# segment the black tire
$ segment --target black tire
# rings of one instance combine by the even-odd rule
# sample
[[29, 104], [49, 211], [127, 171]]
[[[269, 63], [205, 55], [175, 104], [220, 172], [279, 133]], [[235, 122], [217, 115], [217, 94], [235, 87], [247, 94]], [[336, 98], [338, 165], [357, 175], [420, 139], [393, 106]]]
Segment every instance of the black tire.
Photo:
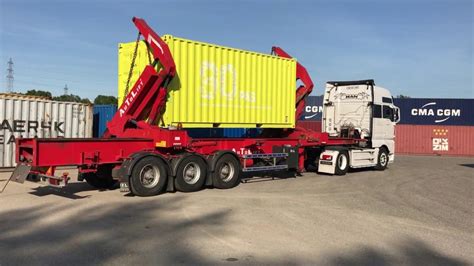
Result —
[[130, 186], [131, 190], [134, 195], [143, 197], [156, 195], [163, 191], [165, 187], [168, 177], [168, 173], [167, 168], [164, 161], [154, 156], [148, 156], [141, 159], [137, 162], [133, 168], [132, 173], [130, 180]]
[[191, 155], [184, 158], [179, 164], [177, 168], [175, 182], [175, 186], [178, 191], [185, 192], [192, 192], [200, 190], [203, 186], [206, 180], [207, 174], [207, 165], [205, 161], [200, 157], [195, 155]]
[[348, 172], [349, 166], [349, 159], [348, 152], [346, 151], [340, 151], [336, 159], [335, 164], [336, 164], [335, 169], [335, 174], [340, 176], [344, 175]]
[[215, 166], [214, 172], [212, 174], [213, 186], [220, 189], [227, 189], [232, 188], [238, 185], [240, 180], [241, 166], [239, 161], [235, 157], [230, 154], [226, 154], [219, 158]]
[[389, 160], [389, 154], [386, 148], [382, 147], [381, 149], [380, 147], [379, 153], [377, 159], [377, 165], [373, 168], [380, 171], [386, 170], [385, 169], [387, 168]]
[[117, 181], [112, 178], [111, 172], [113, 168], [113, 165], [108, 165], [106, 166], [100, 166], [97, 170], [97, 172], [85, 173], [81, 174], [83, 179], [87, 180], [86, 181], [89, 185], [98, 189], [110, 189], [114, 187], [117, 183]]

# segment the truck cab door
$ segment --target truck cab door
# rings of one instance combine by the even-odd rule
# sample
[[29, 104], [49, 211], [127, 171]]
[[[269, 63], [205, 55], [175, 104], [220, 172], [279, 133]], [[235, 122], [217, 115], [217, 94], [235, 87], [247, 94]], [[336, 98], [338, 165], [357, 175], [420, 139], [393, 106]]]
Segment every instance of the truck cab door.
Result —
[[387, 104], [374, 104], [373, 109], [373, 117], [372, 140], [372, 146], [375, 148], [385, 145], [389, 148], [391, 154], [393, 153], [395, 144], [394, 140], [395, 138], [395, 128], [396, 120], [398, 120], [398, 110], [393, 105]]

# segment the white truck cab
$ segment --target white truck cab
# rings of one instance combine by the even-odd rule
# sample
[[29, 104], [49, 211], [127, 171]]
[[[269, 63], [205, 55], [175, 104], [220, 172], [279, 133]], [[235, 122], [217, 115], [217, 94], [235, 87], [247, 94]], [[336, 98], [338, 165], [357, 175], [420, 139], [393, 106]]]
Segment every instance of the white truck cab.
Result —
[[387, 167], [388, 163], [394, 161], [395, 141], [395, 126], [399, 119], [399, 110], [393, 103], [393, 98], [388, 90], [375, 85], [374, 80], [361, 80], [357, 81], [335, 81], [327, 82], [323, 102], [322, 131], [328, 133], [330, 137], [345, 138], [356, 138], [366, 140], [356, 147], [327, 147], [320, 153], [318, 171], [333, 174], [345, 174], [349, 168], [375, 167], [376, 169], [383, 170]]

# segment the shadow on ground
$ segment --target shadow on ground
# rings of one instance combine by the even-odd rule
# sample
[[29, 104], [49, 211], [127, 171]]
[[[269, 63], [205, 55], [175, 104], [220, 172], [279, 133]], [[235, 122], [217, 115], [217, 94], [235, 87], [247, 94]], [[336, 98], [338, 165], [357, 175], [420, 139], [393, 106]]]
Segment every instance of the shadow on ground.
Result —
[[[173, 213], [179, 207], [180, 197], [174, 197], [166, 199], [162, 198], [151, 201], [128, 203], [118, 203], [70, 210], [71, 206], [63, 204], [59, 206], [35, 207], [0, 213], [0, 265], [28, 265], [32, 264], [49, 265], [87, 265], [111, 262], [128, 264], [144, 262], [151, 264], [161, 264], [192, 263], [205, 264], [209, 262], [206, 258], [201, 256], [198, 250], [193, 250], [190, 239], [197, 234], [191, 229], [201, 225], [213, 226], [214, 232], [224, 234], [225, 228], [221, 225], [225, 222], [228, 210], [202, 215], [194, 219], [183, 219], [177, 220]], [[120, 256], [126, 259], [122, 261], [113, 260]]]
[[75, 194], [79, 192], [94, 191], [102, 191], [89, 185], [85, 182], [71, 182], [66, 186], [62, 188], [58, 188], [50, 186], [40, 186], [32, 189], [33, 191], [28, 193], [30, 194], [41, 197], [50, 195], [54, 195], [71, 199], [82, 199], [89, 198], [91, 195], [81, 196]]
[[463, 260], [445, 255], [434, 249], [426, 243], [415, 239], [409, 239], [396, 244], [389, 254], [379, 249], [373, 247], [365, 246], [359, 248], [355, 251], [345, 252], [341, 252], [330, 255], [324, 264], [345, 266], [368, 265], [380, 266], [389, 265], [414, 265], [449, 266], [458, 266], [471, 265], [471, 264]]
[[238, 235], [229, 236], [227, 232], [229, 209], [201, 215], [195, 218], [185, 218], [174, 215], [180, 206], [183, 197], [174, 196], [167, 198], [156, 198], [156, 200], [136, 201], [132, 203], [119, 203], [83, 208], [71, 211], [69, 205], [51, 206], [38, 208], [34, 207], [1, 213], [0, 236], [0, 265], [91, 265], [108, 263], [117, 264], [161, 264], [165, 265], [188, 264], [196, 265], [207, 264], [229, 264], [233, 263], [279, 265], [300, 265], [304, 264], [327, 265], [468, 265], [467, 262], [445, 255], [421, 241], [412, 239], [393, 246], [389, 253], [377, 248], [367, 246], [346, 250], [342, 249], [330, 254], [319, 254], [318, 250], [313, 251], [316, 257], [300, 257], [294, 254], [287, 256], [278, 251], [271, 260], [258, 258], [258, 249], [272, 247], [256, 247], [254, 255], [249, 255], [250, 250], [230, 249], [230, 253], [234, 252], [235, 256], [228, 257], [216, 251], [211, 259], [203, 255], [203, 250], [209, 251], [209, 247], [201, 246], [202, 240], [208, 236], [198, 229], [203, 226], [211, 228], [212, 234], [224, 237], [238, 238]]

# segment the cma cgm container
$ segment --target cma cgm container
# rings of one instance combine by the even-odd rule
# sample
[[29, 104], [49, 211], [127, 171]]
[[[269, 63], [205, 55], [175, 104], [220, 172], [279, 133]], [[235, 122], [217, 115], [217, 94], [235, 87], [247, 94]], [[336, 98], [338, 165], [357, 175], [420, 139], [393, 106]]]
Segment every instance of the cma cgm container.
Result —
[[321, 123], [323, 107], [323, 96], [308, 96], [305, 100], [304, 112], [297, 123], [297, 126], [310, 130], [317, 132], [321, 132]]
[[400, 121], [396, 127], [396, 153], [401, 154], [410, 154], [427, 155], [432, 154], [439, 155], [462, 156], [474, 156], [474, 99], [451, 99], [429, 98], [410, 98], [406, 99], [394, 98], [395, 105], [400, 108]]
[[310, 96], [306, 97], [305, 102], [304, 112], [300, 118], [300, 120], [307, 121], [321, 121], [322, 117], [323, 105], [323, 96]]
[[[177, 70], [177, 75], [168, 87], [168, 96], [166, 108], [160, 127], [176, 126], [180, 123], [184, 128], [208, 128], [212, 127], [233, 128], [295, 128], [295, 118], [296, 60], [205, 43], [164, 35], [163, 39], [168, 45], [175, 61]], [[126, 90], [128, 76], [136, 44], [136, 42], [119, 44], [118, 73], [118, 88], [119, 106], [122, 102]], [[149, 56], [144, 42], [140, 42], [129, 88], [133, 86], [140, 73], [149, 62]]]
[[117, 110], [117, 106], [115, 105], [94, 105], [93, 110], [93, 137], [101, 137], [105, 131], [107, 127], [107, 122], [111, 120], [115, 114]]
[[469, 126], [474, 126], [474, 99], [451, 99], [429, 98], [410, 98], [406, 99], [394, 98], [394, 104], [400, 108], [400, 120], [399, 124], [426, 125]]
[[60, 102], [38, 97], [13, 94], [0, 94], [0, 119], [1, 123], [0, 140], [0, 167], [13, 167], [16, 165], [15, 160], [15, 139], [19, 137], [32, 137], [57, 138], [61, 137], [70, 138], [85, 138], [92, 137], [92, 106], [87, 104], [68, 102]]

